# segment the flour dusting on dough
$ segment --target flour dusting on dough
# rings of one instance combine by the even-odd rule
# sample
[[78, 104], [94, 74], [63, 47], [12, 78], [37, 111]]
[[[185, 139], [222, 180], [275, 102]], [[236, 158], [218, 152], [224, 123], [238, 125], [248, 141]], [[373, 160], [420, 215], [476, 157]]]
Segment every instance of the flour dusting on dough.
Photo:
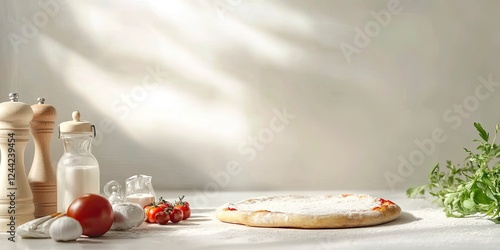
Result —
[[366, 195], [342, 195], [338, 196], [326, 195], [315, 195], [311, 196], [303, 195], [289, 195], [287, 196], [278, 196], [252, 199], [233, 204], [238, 211], [251, 211], [266, 210], [274, 212], [293, 214], [320, 215], [327, 215], [340, 213], [347, 214], [356, 214], [362, 212], [379, 213], [371, 209], [380, 205], [380, 199]]

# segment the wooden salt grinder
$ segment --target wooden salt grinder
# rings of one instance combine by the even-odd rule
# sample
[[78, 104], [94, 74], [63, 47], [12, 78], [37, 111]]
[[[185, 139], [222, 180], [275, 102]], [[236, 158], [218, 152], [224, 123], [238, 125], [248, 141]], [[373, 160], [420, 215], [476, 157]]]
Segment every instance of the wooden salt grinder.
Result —
[[38, 104], [31, 105], [34, 115], [30, 125], [35, 147], [33, 162], [28, 176], [28, 180], [33, 194], [33, 200], [35, 207], [34, 217], [37, 218], [56, 213], [57, 211], [57, 197], [56, 174], [50, 158], [50, 142], [53, 134], [56, 117], [56, 109], [52, 106], [44, 103], [46, 99], [42, 98], [38, 98]]
[[[30, 106], [24, 103], [18, 101], [18, 93], [11, 93], [9, 96], [11, 101], [0, 103], [0, 153], [1, 151], [0, 163], [0, 231], [9, 233], [12, 237], [15, 236], [15, 229], [22, 224], [34, 219], [34, 206], [32, 193], [26, 177], [24, 162], [24, 153], [30, 137], [29, 124], [33, 116], [33, 112]], [[2, 243], [2, 249], [4, 249], [4, 245], [9, 243]]]

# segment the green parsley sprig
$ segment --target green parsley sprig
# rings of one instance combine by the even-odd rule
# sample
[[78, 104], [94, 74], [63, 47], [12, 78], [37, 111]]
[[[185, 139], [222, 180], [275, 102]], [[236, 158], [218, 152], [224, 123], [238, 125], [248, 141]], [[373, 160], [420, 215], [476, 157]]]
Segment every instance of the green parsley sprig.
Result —
[[445, 171], [441, 171], [439, 163], [433, 168], [429, 176], [429, 183], [421, 186], [408, 189], [406, 193], [408, 197], [412, 198], [424, 196], [426, 191], [431, 195], [435, 197], [439, 205], [443, 207], [448, 217], [464, 217], [470, 215], [482, 214], [497, 223], [500, 223], [500, 160], [500, 146], [495, 144], [495, 142], [500, 126], [496, 125], [494, 136], [490, 143], [490, 136], [479, 123], [473, 123], [481, 139], [473, 141], [479, 144], [476, 149], [479, 152], [473, 152], [465, 148], [463, 149], [468, 153], [463, 166], [455, 165], [451, 161], [447, 161]]

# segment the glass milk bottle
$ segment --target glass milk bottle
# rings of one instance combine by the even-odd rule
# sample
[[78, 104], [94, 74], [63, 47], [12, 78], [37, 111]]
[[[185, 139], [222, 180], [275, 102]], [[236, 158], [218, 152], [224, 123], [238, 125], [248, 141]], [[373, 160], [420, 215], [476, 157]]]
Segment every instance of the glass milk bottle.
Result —
[[87, 121], [80, 120], [80, 115], [79, 111], [73, 111], [72, 116], [73, 120], [64, 122], [59, 125], [60, 137], [63, 142], [64, 152], [58, 163], [57, 170], [57, 212], [65, 212], [70, 204], [77, 198], [85, 194], [90, 193], [99, 194], [100, 190], [100, 175], [98, 162], [91, 152], [91, 143], [96, 133], [94, 125]]

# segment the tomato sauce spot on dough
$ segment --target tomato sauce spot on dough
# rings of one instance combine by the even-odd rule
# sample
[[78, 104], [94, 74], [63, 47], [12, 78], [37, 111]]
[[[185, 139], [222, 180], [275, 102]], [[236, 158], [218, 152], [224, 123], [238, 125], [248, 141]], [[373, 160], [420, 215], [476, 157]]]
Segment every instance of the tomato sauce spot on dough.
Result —
[[394, 205], [394, 201], [393, 203], [392, 201], [387, 199], [379, 198], [379, 200], [382, 206], [384, 204], [390, 205]]
[[372, 210], [378, 211], [383, 209], [383, 208], [388, 206], [390, 205], [394, 205], [394, 201], [393, 203], [392, 201], [387, 199], [379, 198], [380, 206], [373, 207]]

